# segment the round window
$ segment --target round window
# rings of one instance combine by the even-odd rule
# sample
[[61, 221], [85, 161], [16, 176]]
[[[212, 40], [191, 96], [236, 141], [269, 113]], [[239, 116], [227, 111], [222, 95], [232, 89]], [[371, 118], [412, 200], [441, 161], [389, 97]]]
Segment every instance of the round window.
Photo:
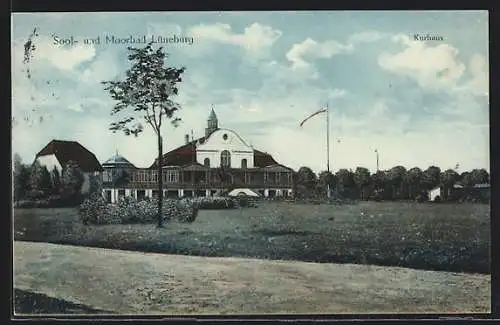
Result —
[[228, 135], [226, 134], [223, 135], [223, 140], [227, 141], [226, 140], [228, 139]]

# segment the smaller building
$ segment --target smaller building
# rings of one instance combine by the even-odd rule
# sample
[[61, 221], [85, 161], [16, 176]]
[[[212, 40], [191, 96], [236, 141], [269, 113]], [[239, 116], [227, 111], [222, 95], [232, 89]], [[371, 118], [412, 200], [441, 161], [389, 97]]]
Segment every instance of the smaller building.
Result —
[[83, 194], [87, 193], [90, 187], [90, 177], [98, 177], [103, 168], [94, 154], [79, 143], [75, 141], [52, 140], [39, 152], [35, 155], [35, 160], [50, 171], [56, 168], [61, 173], [63, 168], [68, 162], [72, 161], [78, 164], [84, 175], [84, 181], [82, 185], [81, 191]]
[[486, 202], [490, 200], [490, 184], [477, 184], [471, 187], [467, 187], [458, 183], [454, 184], [452, 188], [446, 188], [443, 186], [438, 186], [432, 189], [428, 192], [428, 196], [429, 200], [433, 202], [441, 200], [454, 201], [475, 201]]
[[133, 175], [138, 168], [124, 157], [118, 154], [118, 151], [114, 156], [105, 161], [102, 165], [104, 170], [102, 174], [102, 182], [107, 186], [103, 191], [103, 197], [109, 202], [116, 202], [121, 197], [132, 196], [131, 189], [125, 189], [126, 185], [130, 182]]

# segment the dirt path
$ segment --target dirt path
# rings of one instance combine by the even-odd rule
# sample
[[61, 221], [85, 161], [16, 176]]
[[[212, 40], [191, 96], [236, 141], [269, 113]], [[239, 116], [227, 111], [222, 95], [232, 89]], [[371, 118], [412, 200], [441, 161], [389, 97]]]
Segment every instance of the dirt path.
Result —
[[402, 312], [407, 313], [490, 312], [490, 276], [346, 264], [322, 264], [281, 261], [269, 261], [233, 258], [212, 258], [132, 252], [41, 243], [14, 242], [14, 286], [18, 289], [38, 293], [77, 304], [83, 304], [99, 310], [107, 310], [123, 314], [194, 314], [313, 313], [386, 313]]

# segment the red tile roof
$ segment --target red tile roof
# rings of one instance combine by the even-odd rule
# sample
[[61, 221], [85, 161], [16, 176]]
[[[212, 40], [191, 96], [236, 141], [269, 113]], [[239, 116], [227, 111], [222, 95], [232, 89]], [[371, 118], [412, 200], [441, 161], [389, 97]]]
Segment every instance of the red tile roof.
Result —
[[[170, 151], [163, 155], [163, 165], [174, 166], [180, 166], [191, 163], [196, 161], [196, 150], [195, 143], [198, 141], [202, 142], [205, 140], [205, 136]], [[261, 151], [254, 150], [254, 167], [265, 167], [271, 165], [278, 164], [271, 155]], [[158, 159], [157, 158], [149, 168], [156, 168]]]
[[36, 158], [48, 155], [55, 155], [62, 167], [70, 161], [74, 161], [78, 163], [83, 172], [87, 172], [102, 171], [103, 169], [95, 155], [84, 147], [79, 143], [75, 141], [51, 140], [36, 156]]

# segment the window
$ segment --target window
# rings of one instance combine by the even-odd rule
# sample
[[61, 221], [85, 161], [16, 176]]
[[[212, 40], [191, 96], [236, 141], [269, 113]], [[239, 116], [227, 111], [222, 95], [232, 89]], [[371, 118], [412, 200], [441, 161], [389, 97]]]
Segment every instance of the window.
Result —
[[210, 167], [210, 159], [209, 158], [205, 158], [204, 161], [204, 166], [206, 167]]
[[242, 159], [241, 163], [241, 167], [242, 169], [246, 169], [247, 167], [247, 159]]
[[156, 170], [152, 170], [154, 171], [151, 171], [151, 181], [154, 182], [158, 182], [158, 174]]
[[124, 189], [120, 189], [119, 191], [118, 189], [118, 197], [124, 197], [125, 195], [125, 191]]
[[267, 182], [268, 180], [268, 173], [266, 172], [264, 172], [264, 182]]
[[103, 174], [103, 182], [111, 182], [112, 180], [112, 172], [110, 170], [106, 170]]
[[174, 183], [178, 182], [179, 175], [177, 170], [168, 170], [167, 173], [167, 182], [170, 183]]
[[226, 168], [230, 168], [231, 166], [231, 159], [230, 152], [226, 150], [225, 150], [221, 152], [221, 167]]
[[279, 183], [280, 181], [280, 173], [278, 172], [274, 175], [276, 175], [276, 182]]

